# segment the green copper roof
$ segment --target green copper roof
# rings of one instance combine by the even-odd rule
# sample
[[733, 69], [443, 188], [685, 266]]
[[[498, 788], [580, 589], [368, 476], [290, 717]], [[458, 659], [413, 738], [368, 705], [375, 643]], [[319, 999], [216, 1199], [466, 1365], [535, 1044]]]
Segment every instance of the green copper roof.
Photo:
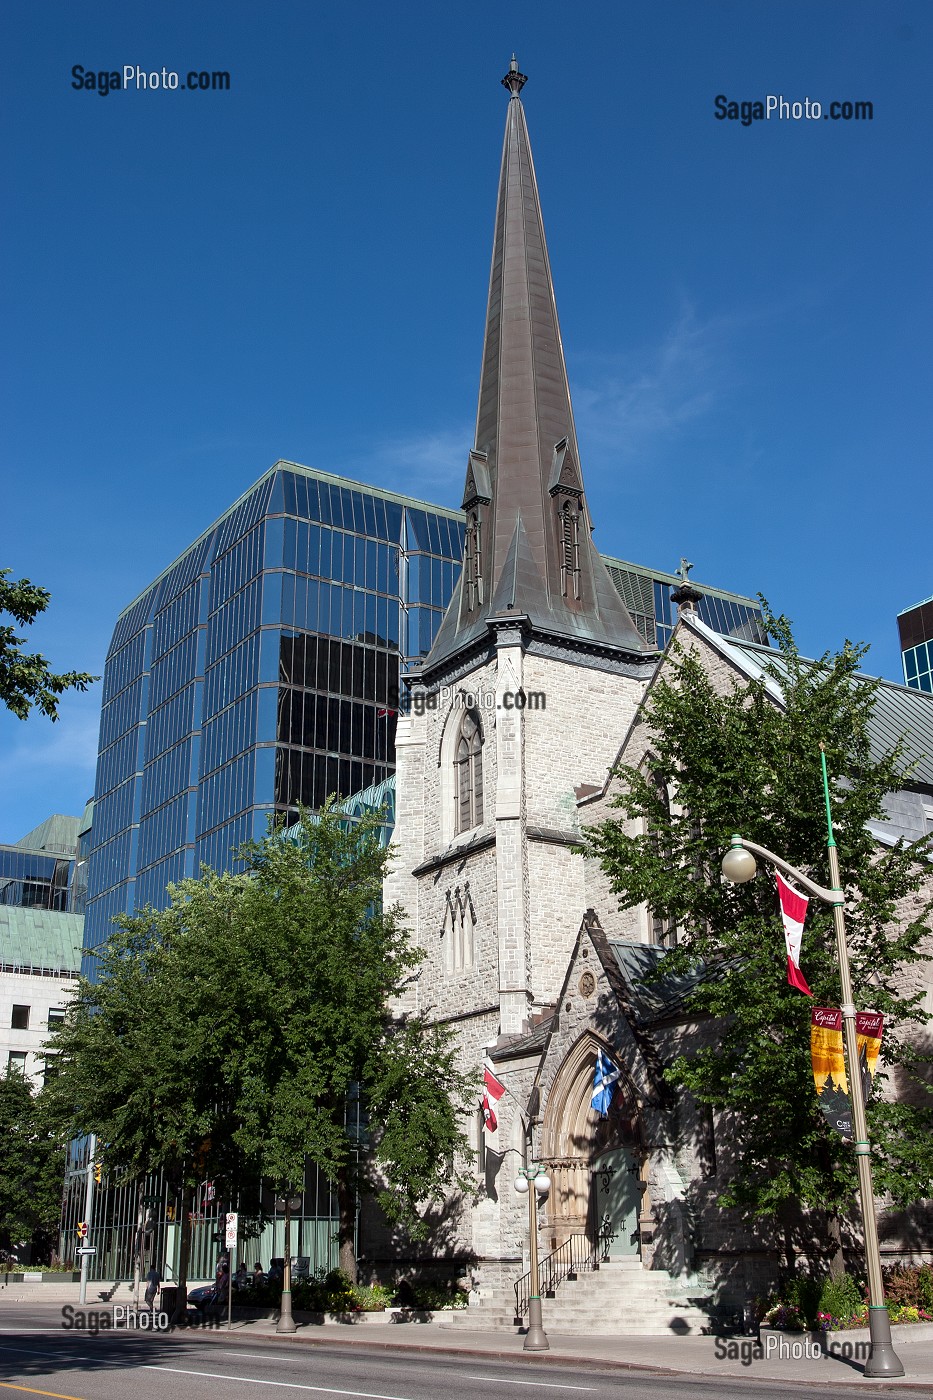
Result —
[[6, 970], [30, 971], [67, 976], [76, 976], [80, 967], [84, 925], [83, 915], [0, 905], [0, 962]]
[[15, 843], [18, 847], [30, 850], [70, 856], [74, 854], [79, 830], [81, 823], [79, 818], [61, 814], [53, 814]]

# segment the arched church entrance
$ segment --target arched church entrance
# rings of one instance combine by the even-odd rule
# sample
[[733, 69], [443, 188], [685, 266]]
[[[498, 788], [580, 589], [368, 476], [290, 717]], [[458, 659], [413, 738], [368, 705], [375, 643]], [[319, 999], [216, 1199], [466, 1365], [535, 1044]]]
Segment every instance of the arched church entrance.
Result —
[[639, 1214], [643, 1205], [643, 1167], [645, 1159], [636, 1094], [623, 1071], [605, 1119], [591, 1106], [597, 1051], [601, 1049], [618, 1064], [618, 1056], [589, 1033], [572, 1046], [558, 1072], [545, 1104], [541, 1148], [553, 1184], [544, 1213], [543, 1233], [548, 1248], [555, 1249], [573, 1234], [587, 1235], [605, 1259], [639, 1257]]

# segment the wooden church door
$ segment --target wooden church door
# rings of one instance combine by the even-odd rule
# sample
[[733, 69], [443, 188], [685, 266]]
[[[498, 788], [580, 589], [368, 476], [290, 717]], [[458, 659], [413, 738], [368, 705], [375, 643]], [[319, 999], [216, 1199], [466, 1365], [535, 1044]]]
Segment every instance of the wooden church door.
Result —
[[602, 1155], [594, 1166], [592, 1175], [590, 1220], [592, 1233], [597, 1245], [599, 1259], [605, 1261], [637, 1257], [640, 1252], [638, 1217], [641, 1193], [638, 1167], [632, 1153], [627, 1148], [617, 1148]]

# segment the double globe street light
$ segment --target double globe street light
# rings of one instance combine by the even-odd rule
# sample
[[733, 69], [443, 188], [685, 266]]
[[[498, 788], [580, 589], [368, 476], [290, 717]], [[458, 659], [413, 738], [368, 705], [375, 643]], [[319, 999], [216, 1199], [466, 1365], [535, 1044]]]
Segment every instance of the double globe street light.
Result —
[[534, 1164], [519, 1168], [519, 1174], [514, 1182], [514, 1189], [518, 1194], [528, 1196], [528, 1210], [530, 1275], [529, 1323], [524, 1343], [524, 1350], [541, 1351], [549, 1349], [549, 1344], [543, 1328], [540, 1291], [538, 1257], [537, 1214], [537, 1198], [546, 1196], [552, 1184], [542, 1165]]
[[841, 1008], [857, 1167], [869, 1288], [869, 1315], [870, 1349], [864, 1373], [869, 1378], [904, 1376], [904, 1367], [893, 1348], [889, 1315], [885, 1303], [875, 1209], [864, 1095], [858, 1057], [856, 1026], [856, 1009], [853, 1001], [837, 849], [832, 831], [824, 757], [824, 785], [829, 833], [828, 850], [832, 889], [823, 887], [771, 851], [738, 835], [731, 837], [731, 845], [722, 862], [722, 875], [731, 883], [740, 884], [751, 880], [757, 872], [756, 855], [792, 878], [811, 895], [833, 909], [842, 998]]

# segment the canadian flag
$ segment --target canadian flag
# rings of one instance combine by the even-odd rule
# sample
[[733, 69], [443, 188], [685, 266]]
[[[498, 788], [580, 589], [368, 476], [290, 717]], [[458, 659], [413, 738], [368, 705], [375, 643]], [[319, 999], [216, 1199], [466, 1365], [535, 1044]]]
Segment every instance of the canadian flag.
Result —
[[486, 1130], [490, 1132], [496, 1131], [498, 1126], [498, 1120], [493, 1106], [505, 1092], [505, 1087], [487, 1067], [484, 1071], [484, 1090], [482, 1100], [482, 1107], [485, 1121], [484, 1125]]
[[807, 911], [809, 900], [790, 886], [779, 873], [775, 872], [785, 936], [787, 955], [787, 976], [789, 984], [809, 996], [813, 995], [799, 966], [802, 933]]

